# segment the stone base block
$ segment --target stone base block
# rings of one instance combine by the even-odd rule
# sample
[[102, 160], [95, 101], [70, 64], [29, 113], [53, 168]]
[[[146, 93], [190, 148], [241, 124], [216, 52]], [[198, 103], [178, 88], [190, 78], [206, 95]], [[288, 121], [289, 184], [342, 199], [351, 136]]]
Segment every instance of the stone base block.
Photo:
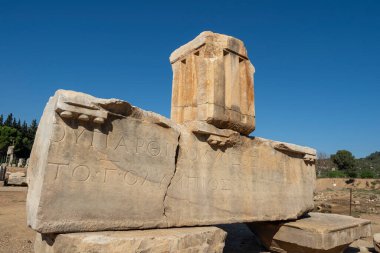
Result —
[[272, 141], [257, 137], [248, 137], [227, 129], [219, 129], [204, 122], [197, 122], [193, 125], [179, 125], [159, 115], [135, 107], [124, 101], [113, 99], [100, 99], [81, 93], [59, 90], [50, 100], [41, 119], [33, 146], [28, 171], [27, 224], [41, 234], [60, 234], [64, 233], [166, 228], [173, 227], [207, 226], [218, 224], [295, 219], [314, 208], [313, 195], [315, 184], [315, 150], [287, 143]]
[[348, 216], [333, 214], [313, 213], [309, 213], [307, 217], [295, 221], [285, 222], [261, 222], [247, 223], [250, 228], [261, 240], [264, 245], [269, 249], [275, 252], [288, 253], [338, 253], [342, 252], [354, 241], [363, 237], [371, 236], [371, 223], [367, 220], [355, 218]]
[[374, 233], [373, 240], [375, 251], [380, 253], [380, 233], [376, 233], [375, 235]]
[[198, 252], [208, 252], [212, 253], [223, 252], [224, 244], [226, 233], [221, 229], [214, 227], [191, 227], [187, 228], [160, 229], [146, 230], [122, 231], [89, 232], [85, 233], [73, 233], [53, 235], [37, 234], [34, 247], [35, 253], [81, 253], [85, 252], [108, 253], [126, 253], [143, 252], [147, 253], [152, 252], [158, 253], [163, 252], [189, 252], [193, 253]]

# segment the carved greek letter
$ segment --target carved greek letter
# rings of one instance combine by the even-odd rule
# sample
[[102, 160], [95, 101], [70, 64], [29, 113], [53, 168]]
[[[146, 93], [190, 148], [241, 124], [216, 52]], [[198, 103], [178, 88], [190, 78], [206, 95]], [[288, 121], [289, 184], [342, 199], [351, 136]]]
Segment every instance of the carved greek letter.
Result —
[[77, 181], [87, 181], [89, 178], [91, 173], [89, 167], [88, 167], [85, 165], [79, 165], [75, 167], [72, 172], [72, 177]]

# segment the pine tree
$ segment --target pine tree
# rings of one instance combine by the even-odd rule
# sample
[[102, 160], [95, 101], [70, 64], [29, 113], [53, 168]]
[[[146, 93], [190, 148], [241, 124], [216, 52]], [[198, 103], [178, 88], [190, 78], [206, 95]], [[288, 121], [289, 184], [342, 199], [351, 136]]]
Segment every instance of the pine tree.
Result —
[[17, 129], [17, 123], [16, 118], [13, 118], [12, 125], [13, 128]]
[[23, 135], [23, 136], [27, 136], [28, 130], [28, 126], [26, 122], [27, 121], [23, 121], [23, 123], [21, 127], [21, 131]]
[[34, 140], [35, 135], [37, 130], [37, 126], [38, 127], [36, 119], [33, 119], [28, 129], [28, 137], [33, 140]]
[[0, 117], [0, 126], [3, 126], [3, 114], [1, 114]]
[[13, 114], [12, 113], [8, 114], [8, 115], [4, 123], [5, 127], [6, 126], [12, 127], [13, 119]]

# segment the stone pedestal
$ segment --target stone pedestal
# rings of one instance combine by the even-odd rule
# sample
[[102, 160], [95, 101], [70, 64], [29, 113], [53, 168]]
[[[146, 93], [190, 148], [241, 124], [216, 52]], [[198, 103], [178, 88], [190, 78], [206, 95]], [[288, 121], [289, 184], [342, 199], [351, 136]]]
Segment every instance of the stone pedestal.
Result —
[[179, 125], [159, 115], [139, 109], [124, 101], [113, 99], [99, 99], [83, 93], [59, 90], [50, 100], [46, 107], [38, 128], [31, 155], [31, 159], [27, 174], [29, 187], [27, 201], [28, 226], [41, 233], [60, 233], [178, 227], [261, 221], [295, 219], [313, 208], [313, 194], [315, 183], [314, 149], [253, 137], [243, 136], [229, 129], [218, 129], [210, 124]]
[[204, 253], [208, 252], [213, 253], [222, 253], [223, 251], [226, 234], [223, 230], [215, 227], [193, 227], [191, 228], [157, 229], [149, 230], [95, 232], [63, 234], [54, 235], [44, 235], [37, 233], [34, 249], [36, 253], [81, 253], [85, 252], [108, 253], [133, 253], [138, 252], [151, 253], [162, 253], [166, 252], [177, 253]]
[[173, 71], [173, 87], [172, 98], [171, 119], [178, 123], [183, 123], [196, 120], [203, 121], [223, 129], [231, 129], [246, 135], [252, 132], [255, 128], [254, 94], [253, 83], [254, 68], [249, 60], [245, 46], [241, 40], [225, 35], [207, 31], [202, 33], [193, 40], [177, 49], [171, 54], [170, 59]]
[[363, 237], [371, 236], [371, 226], [370, 221], [337, 214], [309, 213], [306, 217], [295, 221], [285, 222], [267, 222], [249, 223], [248, 225], [253, 232], [259, 237], [264, 245], [269, 249], [275, 252], [286, 253], [341, 253], [354, 241]]

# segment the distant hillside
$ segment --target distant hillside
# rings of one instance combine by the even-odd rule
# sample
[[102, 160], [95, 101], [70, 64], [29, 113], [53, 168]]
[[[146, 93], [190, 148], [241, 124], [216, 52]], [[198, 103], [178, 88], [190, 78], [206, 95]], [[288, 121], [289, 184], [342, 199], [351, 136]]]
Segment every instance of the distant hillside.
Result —
[[374, 174], [378, 176], [375, 177], [380, 177], [380, 152], [378, 151], [377, 151], [364, 158], [356, 159], [356, 167], [358, 171], [373, 171]]
[[353, 168], [349, 170], [345, 170], [339, 169], [339, 166], [332, 161], [333, 154], [329, 159], [326, 155], [321, 154], [316, 164], [317, 176], [320, 177], [347, 177], [370, 178], [380, 178], [380, 152], [377, 151], [373, 153], [364, 158], [354, 159]]

